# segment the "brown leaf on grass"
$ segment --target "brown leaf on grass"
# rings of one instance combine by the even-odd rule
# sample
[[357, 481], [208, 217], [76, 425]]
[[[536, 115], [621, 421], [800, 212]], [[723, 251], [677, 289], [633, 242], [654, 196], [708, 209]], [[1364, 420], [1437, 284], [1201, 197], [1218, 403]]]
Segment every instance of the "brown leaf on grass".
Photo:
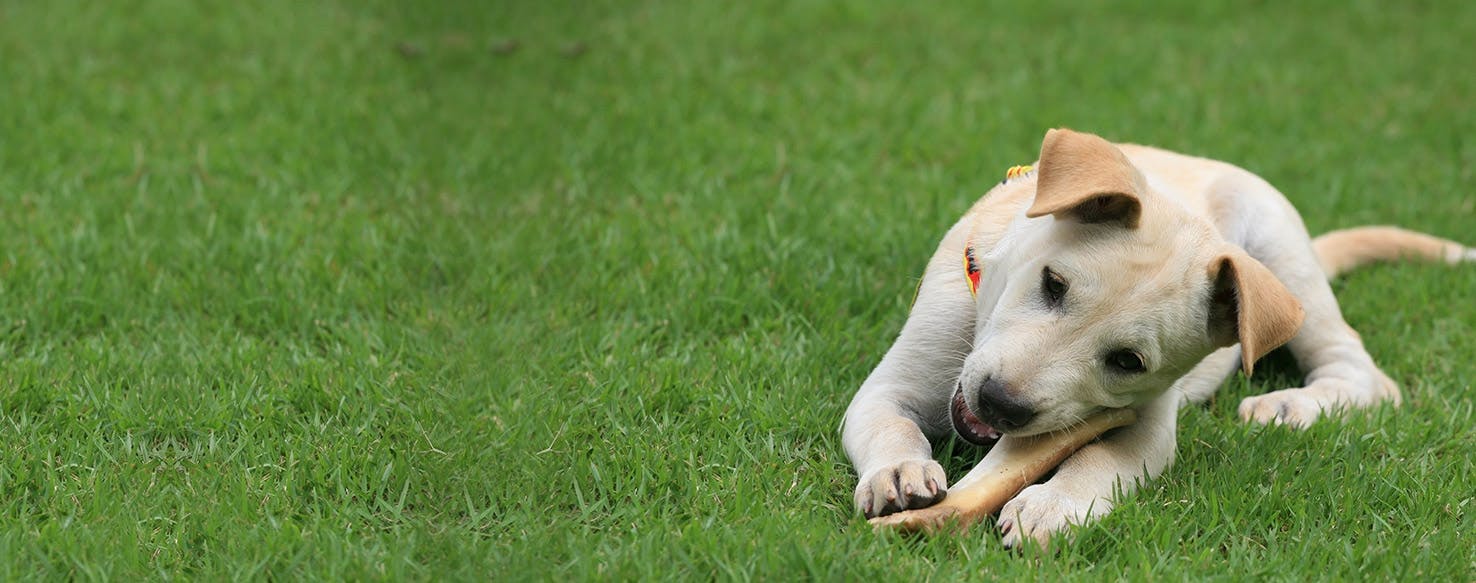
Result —
[[564, 45], [559, 52], [564, 56], [570, 58], [576, 58], [581, 56], [587, 52], [589, 48], [588, 44], [582, 41], [577, 41]]
[[492, 42], [489, 47], [490, 52], [496, 55], [502, 56], [514, 54], [521, 47], [521, 43], [516, 39], [500, 39]]
[[396, 44], [394, 48], [401, 56], [408, 59], [413, 58], [417, 58], [423, 55], [425, 51], [422, 47], [414, 43], [407, 41], [403, 41]]

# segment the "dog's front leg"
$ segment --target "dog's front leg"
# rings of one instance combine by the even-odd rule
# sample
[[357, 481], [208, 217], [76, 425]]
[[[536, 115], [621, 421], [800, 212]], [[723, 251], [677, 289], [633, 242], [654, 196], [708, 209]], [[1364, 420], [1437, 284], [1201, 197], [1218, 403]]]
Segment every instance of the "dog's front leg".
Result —
[[944, 240], [924, 276], [912, 311], [898, 338], [856, 394], [846, 412], [842, 430], [842, 443], [860, 478], [855, 491], [855, 506], [869, 518], [930, 505], [944, 495], [947, 485], [945, 471], [933, 458], [929, 438], [939, 438], [951, 434], [947, 407], [964, 359], [971, 349], [976, 307], [957, 259], [962, 256], [966, 222], [961, 220]]
[[940, 464], [932, 459], [930, 443], [917, 422], [905, 409], [886, 397], [864, 402], [856, 402], [848, 409], [843, 435], [845, 449], [855, 465], [859, 480], [854, 495], [855, 506], [869, 518], [904, 510], [929, 506], [941, 498], [947, 487], [946, 475]]
[[1006, 546], [1017, 547], [1027, 538], [1043, 545], [1054, 535], [1073, 525], [1078, 525], [1105, 514], [1114, 506], [1114, 494], [1129, 495], [1140, 481], [1157, 477], [1172, 463], [1175, 451], [1177, 411], [1180, 406], [1205, 401], [1240, 365], [1240, 351], [1237, 346], [1213, 352], [1180, 379], [1166, 392], [1139, 409], [1139, 420], [1134, 424], [1109, 433], [1096, 443], [1088, 444], [1065, 461], [1050, 481], [1027, 488], [1001, 509], [999, 522]]
[[[932, 459], [929, 438], [948, 435], [947, 402], [967, 351], [971, 317], [966, 304], [952, 314], [940, 312], [940, 298], [923, 296], [897, 341], [855, 396], [846, 412], [842, 434], [843, 445], [860, 478], [855, 493], [855, 504], [868, 518], [931, 505], [943, 495], [948, 484], [942, 466]], [[923, 293], [927, 293], [929, 285], [925, 277]]]
[[1139, 481], [1156, 477], [1170, 465], [1174, 457], [1177, 410], [1182, 397], [1178, 391], [1169, 391], [1139, 410], [1139, 420], [1132, 425], [1109, 432], [1096, 442], [1086, 445], [1062, 463], [1053, 477], [1044, 483], [1029, 486], [1002, 508], [998, 525], [1004, 535], [1003, 541], [1006, 547], [1018, 547], [1026, 540], [1033, 540], [1044, 547], [1052, 536], [1073, 525], [1079, 525], [1107, 513], [1113, 506], [1113, 494], [1128, 494], [1135, 490]]

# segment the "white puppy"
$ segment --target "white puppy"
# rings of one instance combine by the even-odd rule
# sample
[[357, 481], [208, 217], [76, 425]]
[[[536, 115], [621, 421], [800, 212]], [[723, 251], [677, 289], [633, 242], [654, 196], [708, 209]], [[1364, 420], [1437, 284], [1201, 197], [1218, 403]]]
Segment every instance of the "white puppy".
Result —
[[947, 484], [942, 467], [932, 459], [930, 441], [956, 435], [977, 445], [990, 445], [1001, 434], [1028, 435], [1062, 429], [1103, 408], [1134, 407], [1140, 420], [1078, 451], [1046, 482], [1028, 487], [1002, 509], [999, 525], [1011, 547], [1030, 537], [1044, 544], [1053, 533], [1108, 512], [1114, 492], [1130, 492], [1140, 480], [1157, 476], [1173, 461], [1178, 407], [1207, 399], [1238, 366], [1249, 374], [1256, 360], [1285, 343], [1307, 374], [1306, 385], [1244, 399], [1238, 411], [1247, 420], [1304, 427], [1325, 413], [1400, 399], [1398, 387], [1379, 369], [1341, 315], [1327, 278], [1368, 261], [1414, 256], [1451, 262], [1476, 261], [1476, 253], [1455, 243], [1393, 228], [1373, 227], [1334, 232], [1312, 241], [1294, 208], [1276, 189], [1254, 174], [1230, 164], [1129, 144], [1114, 145], [1092, 134], [1053, 129], [1046, 134], [1035, 168], [1017, 167], [948, 231], [927, 267], [912, 312], [899, 337], [851, 401], [843, 426], [843, 444], [860, 478], [854, 502], [867, 517], [927, 506], [942, 498]]

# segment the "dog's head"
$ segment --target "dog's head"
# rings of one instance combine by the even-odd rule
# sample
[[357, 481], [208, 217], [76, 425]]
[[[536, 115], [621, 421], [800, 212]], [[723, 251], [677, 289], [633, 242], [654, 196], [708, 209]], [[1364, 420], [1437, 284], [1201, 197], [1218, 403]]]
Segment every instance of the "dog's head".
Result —
[[979, 258], [986, 273], [978, 293], [979, 324], [955, 392], [952, 414], [956, 430], [967, 439], [978, 442], [995, 433], [1027, 435], [1061, 429], [1101, 409], [1139, 405], [1161, 394], [1214, 349], [1241, 343], [1247, 372], [1256, 359], [1295, 336], [1303, 318], [1300, 303], [1263, 265], [1223, 239], [1211, 223], [1158, 192], [1115, 146], [1095, 135], [1052, 129], [1043, 140], [1033, 202], [993, 249]]

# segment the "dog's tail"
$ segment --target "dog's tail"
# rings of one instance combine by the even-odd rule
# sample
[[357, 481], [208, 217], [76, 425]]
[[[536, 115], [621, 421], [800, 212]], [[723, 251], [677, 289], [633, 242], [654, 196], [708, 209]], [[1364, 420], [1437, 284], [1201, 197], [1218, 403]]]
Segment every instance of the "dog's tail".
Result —
[[1320, 264], [1326, 276], [1330, 279], [1360, 266], [1375, 262], [1408, 259], [1432, 261], [1443, 261], [1447, 263], [1476, 262], [1476, 249], [1467, 248], [1458, 243], [1429, 235], [1389, 226], [1370, 226], [1333, 231], [1315, 238], [1312, 243]]

